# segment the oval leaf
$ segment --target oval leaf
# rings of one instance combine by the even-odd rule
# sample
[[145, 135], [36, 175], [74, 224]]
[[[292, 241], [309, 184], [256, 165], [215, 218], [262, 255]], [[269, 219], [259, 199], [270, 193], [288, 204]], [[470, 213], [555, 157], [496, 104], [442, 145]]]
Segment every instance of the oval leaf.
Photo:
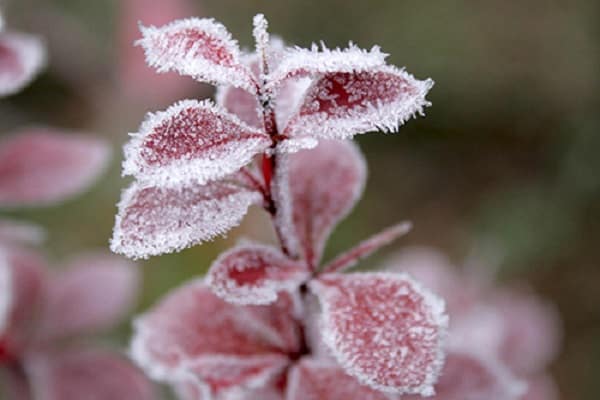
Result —
[[10, 95], [19, 91], [31, 81], [39, 72], [45, 63], [46, 55], [45, 49], [41, 41], [36, 37], [31, 35], [20, 33], [5, 33], [0, 31], [0, 97]]
[[425, 396], [433, 394], [433, 387], [443, 364], [443, 345], [448, 319], [444, 312], [444, 302], [420, 286], [405, 275], [385, 273], [366, 273], [362, 274], [326, 274], [311, 283], [311, 288], [319, 298], [323, 309], [321, 321], [324, 341], [345, 371], [363, 383], [376, 389], [392, 393], [413, 393]]

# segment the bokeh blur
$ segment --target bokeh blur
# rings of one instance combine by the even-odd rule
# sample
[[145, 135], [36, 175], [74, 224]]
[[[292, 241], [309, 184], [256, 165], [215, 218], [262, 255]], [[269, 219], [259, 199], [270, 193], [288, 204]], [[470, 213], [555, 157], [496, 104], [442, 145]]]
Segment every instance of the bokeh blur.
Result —
[[[162, 110], [176, 99], [211, 97], [214, 89], [177, 76], [158, 76], [143, 64], [142, 49], [133, 46], [139, 22], [158, 25], [180, 16], [210, 16], [224, 23], [243, 46], [251, 46], [251, 17], [262, 11], [270, 21], [270, 30], [290, 43], [305, 46], [322, 39], [329, 47], [344, 46], [351, 40], [366, 49], [377, 43], [390, 55], [389, 60], [421, 78], [432, 77], [437, 83], [428, 97], [433, 104], [426, 117], [412, 120], [395, 135], [363, 135], [357, 139], [369, 161], [370, 177], [365, 195], [352, 215], [337, 228], [327, 250], [331, 255], [395, 221], [409, 218], [416, 228], [395, 246], [430, 245], [446, 251], [458, 264], [476, 258], [481, 268], [496, 268], [499, 281], [526, 283], [556, 304], [564, 320], [564, 343], [560, 358], [551, 367], [564, 399], [580, 400], [600, 398], [600, 242], [600, 1], [586, 0], [466, 1], [358, 0], [116, 0], [94, 1], [62, 0], [14, 0], [1, 3], [9, 27], [43, 36], [49, 48], [49, 66], [25, 91], [0, 101], [0, 135], [8, 134], [23, 126], [44, 125], [101, 135], [113, 142], [115, 153], [111, 169], [92, 190], [55, 208], [10, 211], [8, 215], [36, 222], [49, 229], [45, 249], [56, 262], [79, 249], [107, 248], [120, 191], [128, 182], [120, 177], [121, 145], [136, 130], [147, 111]], [[242, 236], [268, 238], [272, 236], [267, 218], [256, 209], [242, 226], [230, 233], [226, 239], [139, 263], [145, 274], [144, 295], [138, 310], [145, 309], [167, 290], [205, 271], [214, 257]], [[394, 246], [362, 264], [367, 269], [394, 251]], [[115, 333], [114, 340], [126, 344], [130, 328], [127, 324]]]

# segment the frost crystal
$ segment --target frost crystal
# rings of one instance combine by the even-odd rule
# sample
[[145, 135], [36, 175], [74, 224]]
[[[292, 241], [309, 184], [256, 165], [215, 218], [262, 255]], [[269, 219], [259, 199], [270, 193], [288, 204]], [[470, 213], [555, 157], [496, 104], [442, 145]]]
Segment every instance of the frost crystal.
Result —
[[12, 33], [2, 32], [0, 28], [0, 97], [10, 95], [19, 91], [31, 81], [39, 72], [43, 68], [46, 58], [45, 48], [39, 38], [32, 35], [20, 33]]
[[113, 251], [135, 258], [141, 258], [181, 249], [209, 240], [224, 233], [232, 227], [238, 224], [251, 204], [259, 202], [261, 198], [258, 194], [236, 184], [222, 181], [201, 185], [193, 184], [170, 188], [156, 187], [144, 187], [135, 183], [123, 193], [120, 204], [111, 245]]
[[278, 293], [283, 290], [294, 291], [308, 276], [308, 271], [302, 264], [292, 261], [276, 249], [265, 246], [253, 244], [248, 244], [234, 248], [223, 254], [214, 262], [209, 271], [207, 282], [218, 296], [230, 302], [237, 304], [269, 304], [277, 301]]
[[412, 393], [428, 396], [434, 393], [433, 388], [443, 364], [443, 353], [441, 347], [448, 321], [444, 313], [444, 303], [405, 275], [384, 273], [347, 274], [326, 274], [311, 283], [311, 287], [320, 299], [323, 308], [322, 327], [325, 342], [346, 372], [355, 377], [361, 382], [379, 390], [392, 393]]

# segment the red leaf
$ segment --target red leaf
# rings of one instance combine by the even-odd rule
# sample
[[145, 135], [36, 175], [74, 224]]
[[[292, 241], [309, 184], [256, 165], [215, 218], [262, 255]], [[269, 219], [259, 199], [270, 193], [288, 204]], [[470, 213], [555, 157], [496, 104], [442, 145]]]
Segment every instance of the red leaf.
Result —
[[10, 95], [19, 91], [25, 86], [36, 76], [44, 65], [46, 56], [44, 47], [40, 40], [36, 37], [31, 35], [20, 33], [5, 33], [0, 30], [0, 97]]
[[129, 312], [136, 298], [139, 278], [137, 274], [136, 266], [115, 255], [98, 253], [82, 255], [73, 260], [65, 269], [60, 271], [49, 280], [44, 305], [41, 324], [38, 330], [40, 339], [44, 340], [60, 338], [85, 333], [94, 333], [99, 330], [106, 329], [114, 325]]
[[155, 398], [153, 386], [141, 372], [134, 367], [129, 361], [114, 353], [106, 350], [92, 349], [70, 349], [65, 351], [46, 353], [36, 353], [27, 359], [26, 368], [30, 378], [32, 390], [36, 398], [42, 398], [46, 400], [109, 400], [116, 399], [139, 400], [150, 400]]
[[364, 71], [326, 74], [317, 80], [307, 92], [304, 101], [297, 114], [286, 128], [284, 134], [291, 136], [309, 136], [325, 138], [349, 138], [356, 134], [377, 130], [394, 132], [408, 119], [418, 113], [422, 113], [423, 106], [430, 105], [425, 96], [433, 84], [431, 80], [419, 81], [409, 74], [388, 65]]
[[149, 65], [157, 68], [158, 72], [176, 71], [183, 75], [189, 75], [200, 81], [216, 84], [232, 85], [243, 88], [251, 92], [255, 92], [256, 84], [249, 70], [241, 63], [238, 45], [223, 25], [211, 19], [190, 18], [176, 21], [158, 28], [154, 27], [141, 27], [143, 38], [136, 43], [144, 48], [146, 55], [146, 60]]
[[229, 302], [242, 305], [252, 304], [259, 305], [265, 305], [275, 302], [280, 291], [293, 291], [304, 281], [308, 278], [309, 273], [303, 265], [290, 259], [275, 248], [256, 244], [246, 244], [234, 248], [222, 254], [212, 265], [207, 276], [207, 282], [218, 296]]
[[263, 125], [262, 117], [259, 113], [259, 106], [257, 96], [246, 91], [232, 86], [219, 86], [215, 96], [217, 104], [236, 116], [241, 120], [250, 126], [262, 129]]
[[29, 344], [36, 329], [34, 316], [42, 303], [46, 280], [45, 272], [46, 266], [43, 260], [36, 253], [14, 249], [0, 249], [0, 360], [18, 357], [25, 347]]
[[354, 266], [362, 259], [367, 257], [371, 254], [409, 232], [412, 227], [411, 222], [402, 222], [402, 223], [392, 226], [362, 242], [353, 248], [341, 254], [321, 270], [328, 273], [342, 271]]
[[293, 219], [297, 236], [305, 259], [310, 266], [314, 268], [320, 261], [327, 239], [335, 225], [350, 211], [362, 193], [366, 177], [366, 163], [358, 148], [352, 142], [332, 141], [324, 141], [315, 149], [300, 152], [290, 157], [290, 186], [293, 208]]
[[46, 205], [61, 201], [86, 189], [98, 176], [108, 163], [110, 152], [108, 146], [102, 141], [90, 137], [60, 133], [49, 129], [30, 129], [16, 134], [0, 142], [0, 206], [5, 207]]
[[235, 183], [219, 181], [203, 185], [190, 185], [170, 188], [152, 187], [143, 187], [135, 183], [122, 194], [111, 244], [112, 250], [132, 258], [146, 258], [150, 256], [176, 251], [214, 238], [223, 234], [233, 227], [239, 224], [251, 204], [260, 202], [262, 198], [258, 193], [246, 189]]
[[[435, 396], [428, 398], [432, 400], [519, 400], [523, 394], [525, 387], [523, 383], [512, 376], [504, 367], [493, 360], [489, 360], [470, 352], [451, 350], [447, 353], [445, 364], [439, 379], [435, 385]], [[405, 400], [422, 400], [421, 396], [409, 396], [401, 398]]]
[[421, 287], [405, 275], [385, 273], [366, 273], [362, 274], [326, 274], [311, 283], [311, 288], [321, 302], [323, 310], [322, 321], [323, 338], [337, 360], [347, 373], [355, 377], [361, 382], [377, 389], [392, 393], [414, 393], [426, 396], [433, 394], [433, 386], [442, 367], [443, 353], [442, 346], [447, 324], [443, 301]]
[[354, 378], [348, 375], [338, 365], [313, 359], [302, 359], [291, 371], [289, 375], [286, 396], [286, 400], [390, 400], [393, 398], [384, 393], [362, 385]]
[[177, 289], [147, 314], [138, 319], [135, 324], [135, 332], [132, 344], [132, 356], [155, 379], [176, 383], [194, 378], [201, 384], [207, 384], [215, 391], [225, 390], [231, 387], [260, 387], [274, 374], [280, 372], [288, 362], [285, 349], [275, 326], [271, 325], [270, 315], [279, 311], [268, 307], [240, 307], [232, 305], [215, 296], [203, 282], [198, 281]]
[[123, 175], [133, 175], [140, 180], [159, 185], [174, 184], [195, 181], [201, 184], [223, 177], [238, 170], [250, 161], [257, 154], [267, 149], [272, 141], [266, 133], [246, 125], [233, 115], [207, 101], [199, 102], [187, 99], [176, 104], [165, 111], [155, 114], [150, 114], [140, 128], [140, 132], [134, 136], [125, 149], [125, 161], [123, 165]]

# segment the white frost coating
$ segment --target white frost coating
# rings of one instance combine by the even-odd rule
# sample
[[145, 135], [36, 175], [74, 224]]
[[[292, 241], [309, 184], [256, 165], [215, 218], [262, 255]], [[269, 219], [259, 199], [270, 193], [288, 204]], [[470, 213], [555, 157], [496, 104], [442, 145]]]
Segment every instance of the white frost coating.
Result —
[[[289, 259], [277, 249], [269, 246], [258, 244], [244, 244], [232, 248], [218, 257], [209, 269], [206, 282], [216, 295], [228, 302], [240, 305], [267, 305], [277, 301], [279, 291], [285, 291], [294, 292], [310, 273], [302, 265]], [[262, 274], [260, 278], [251, 275], [247, 282], [239, 282], [230, 276], [231, 272], [242, 274], [246, 271], [252, 271], [256, 274]]]
[[274, 222], [281, 240], [291, 255], [297, 255], [299, 246], [298, 239], [296, 235], [293, 220], [292, 200], [290, 190], [289, 175], [289, 159], [286, 154], [279, 154], [274, 156], [277, 164], [275, 169], [275, 173], [271, 183], [271, 192], [274, 200], [277, 205], [277, 210]]
[[370, 51], [361, 49], [352, 43], [345, 49], [328, 49], [322, 43], [320, 48], [315, 43], [308, 49], [297, 47], [287, 49], [281, 62], [271, 76], [270, 86], [275, 87], [281, 84], [281, 82], [287, 78], [295, 76], [315, 75], [328, 73], [345, 72], [368, 71], [385, 65], [385, 60], [388, 54], [382, 52], [378, 46], [373, 46]]
[[[308, 284], [311, 291], [316, 294], [321, 303], [322, 311], [320, 322], [323, 342], [327, 345], [332, 354], [345, 371], [350, 375], [355, 377], [360, 382], [373, 388], [391, 394], [417, 394], [423, 396], [431, 396], [435, 394], [434, 387], [443, 367], [445, 358], [444, 345], [447, 339], [448, 317], [445, 311], [445, 301], [424, 288], [417, 282], [407, 275], [402, 273], [375, 272], [377, 273], [351, 273], [352, 278], [367, 281], [374, 277], [382, 278], [392, 281], [408, 282], [412, 289], [422, 298], [429, 308], [431, 317], [441, 333], [437, 337], [436, 360], [426, 370], [425, 378], [420, 386], [408, 388], [401, 388], [380, 384], [373, 374], [359, 367], [356, 362], [362, 349], [353, 347], [354, 343], [348, 343], [336, 327], [333, 317], [336, 312], [332, 307], [332, 299], [340, 295], [338, 289], [329, 287], [314, 279]], [[399, 357], [403, 357], [403, 353], [406, 349], [397, 349]], [[375, 336], [372, 341], [378, 341]], [[352, 312], [350, 309], [345, 312]], [[323, 277], [328, 277], [327, 273]], [[333, 276], [339, 274], [329, 274]], [[390, 365], [390, 369], [395, 367]]]
[[[171, 186], [192, 182], [201, 184], [224, 177], [236, 171], [251, 161], [254, 156], [268, 148], [271, 141], [267, 134], [247, 125], [236, 116], [210, 101], [183, 100], [171, 106], [165, 111], [147, 115], [139, 130], [124, 147], [123, 175], [133, 175], [139, 180], [150, 185]], [[171, 146], [161, 144], [162, 149], [148, 148], [149, 143], [158, 141], [156, 139], [175, 142], [194, 141], [183, 151], [187, 153], [175, 156], [160, 153], [171, 151]], [[202, 113], [209, 113], [212, 119], [195, 119], [189, 112]], [[209, 146], [194, 153], [192, 146]], [[186, 130], [178, 132], [173, 131], [172, 124], [178, 124], [177, 128]], [[157, 130], [166, 126], [166, 131], [157, 136]]]
[[10, 317], [13, 300], [13, 289], [11, 268], [10, 267], [5, 253], [3, 249], [0, 249], [0, 337], [2, 336], [7, 327]]
[[43, 43], [37, 36], [21, 33], [1, 33], [0, 38], [0, 47], [6, 48], [3, 50], [10, 53], [8, 57], [14, 57], [14, 61], [9, 59], [12, 62], [4, 63], [0, 62], [0, 97], [13, 94], [19, 91], [31, 82], [44, 66], [46, 62], [46, 51]]
[[[180, 250], [215, 238], [224, 234], [229, 230], [240, 223], [250, 205], [259, 203], [262, 199], [261, 194], [242, 189], [212, 198], [203, 194], [205, 187], [199, 186], [186, 186], [170, 189], [146, 188], [135, 183], [122, 193], [122, 198], [118, 205], [118, 211], [110, 245], [111, 250], [131, 258], [142, 258]], [[141, 207], [138, 205], [140, 193], [145, 190], [155, 190], [157, 195]], [[195, 196], [206, 196], [196, 201]]]
[[[325, 138], [347, 139], [357, 134], [378, 130], [388, 133], [397, 132], [401, 125], [418, 114], [423, 116], [423, 109], [432, 104], [424, 98], [435, 82], [430, 79], [421, 81], [414, 78], [411, 74], [392, 66], [384, 66], [367, 72], [374, 74], [379, 73], [392, 75], [408, 83], [415, 91], [409, 96], [398, 96], [394, 101], [386, 102], [379, 99], [372, 103], [368, 102], [352, 108], [344, 107], [337, 107], [333, 112], [308, 112], [304, 115], [297, 115], [290, 121], [284, 133], [292, 136], [307, 135]], [[320, 80], [316, 80], [312, 87], [308, 89], [305, 102], [302, 106], [300, 112], [307, 108], [312, 108], [316, 100], [310, 95], [323, 96], [329, 96], [325, 93], [313, 93]], [[352, 88], [354, 82], [350, 81], [345, 88], [351, 94], [358, 96], [362, 95], [361, 89]], [[356, 91], [355, 95], [352, 91]]]
[[[135, 43], [144, 48], [147, 63], [151, 66], [156, 68], [159, 73], [175, 71], [183, 75], [188, 75], [199, 81], [215, 84], [233, 85], [255, 93], [256, 89], [256, 84], [250, 72], [240, 61], [240, 51], [237, 43], [223, 25], [211, 19], [188, 18], [176, 21], [158, 28], [153, 26], [146, 27], [140, 26], [143, 37]], [[218, 49], [201, 48], [200, 35]]]
[[[301, 150], [308, 150], [317, 147], [319, 143], [317, 139], [312, 137], [295, 137], [291, 138], [285, 139], [277, 144], [274, 153], [295, 153]], [[271, 153], [273, 151], [267, 150]]]
[[264, 74], [268, 72], [264, 70], [264, 69], [268, 54], [267, 53], [270, 40], [269, 35], [267, 31], [268, 27], [268, 22], [263, 14], [257, 14], [253, 19], [253, 36], [255, 40], [256, 53], [258, 54], [261, 61], [260, 65], [261, 79], [264, 79]]

